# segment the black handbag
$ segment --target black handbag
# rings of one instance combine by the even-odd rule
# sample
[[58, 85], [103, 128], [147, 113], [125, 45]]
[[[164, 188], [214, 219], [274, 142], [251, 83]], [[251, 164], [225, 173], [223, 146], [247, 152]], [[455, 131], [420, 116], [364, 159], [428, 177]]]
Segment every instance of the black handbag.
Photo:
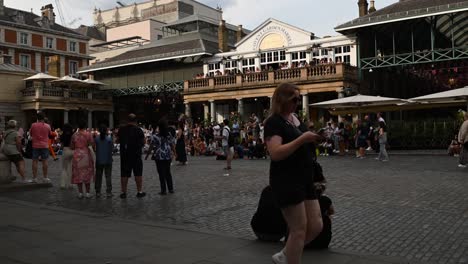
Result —
[[315, 160], [314, 161], [314, 168], [313, 181], [316, 182], [321, 182], [325, 181], [325, 178], [323, 174], [323, 169], [321, 165]]
[[29, 140], [27, 144], [26, 143], [26, 147], [22, 154], [24, 158], [28, 159], [32, 159], [32, 150], [33, 152], [32, 144], [32, 140]]

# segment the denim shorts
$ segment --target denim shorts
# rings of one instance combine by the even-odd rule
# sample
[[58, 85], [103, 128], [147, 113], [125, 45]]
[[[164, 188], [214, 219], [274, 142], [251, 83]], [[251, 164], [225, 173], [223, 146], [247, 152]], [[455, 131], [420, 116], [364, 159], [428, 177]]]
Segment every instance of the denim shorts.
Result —
[[32, 155], [32, 160], [39, 160], [39, 158], [40, 156], [42, 160], [47, 160], [49, 157], [49, 149], [47, 148], [33, 148]]

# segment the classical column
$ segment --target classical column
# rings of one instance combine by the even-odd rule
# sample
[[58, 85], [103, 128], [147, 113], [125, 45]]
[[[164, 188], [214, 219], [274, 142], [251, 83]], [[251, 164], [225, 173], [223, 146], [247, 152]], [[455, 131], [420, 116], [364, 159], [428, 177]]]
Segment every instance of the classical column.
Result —
[[244, 110], [243, 99], [241, 98], [239, 98], [237, 99], [238, 103], [238, 112], [240, 117], [240, 121], [243, 120], [244, 114]]
[[68, 110], [64, 110], [64, 122], [63, 120], [64, 124], [70, 123], [69, 122], [69, 111]]
[[210, 112], [211, 116], [211, 122], [215, 122], [216, 119], [215, 114], [216, 116], [215, 105], [215, 101], [213, 100], [208, 101], [210, 102], [210, 108], [211, 114]]
[[109, 128], [112, 129], [114, 128], [114, 116], [112, 111], [109, 111], [108, 116], [109, 114], [108, 120], [109, 118]]
[[303, 110], [305, 115], [306, 120], [309, 120], [310, 116], [309, 115], [309, 99], [308, 94], [303, 94], [302, 97]]
[[209, 111], [209, 105], [205, 103], [203, 104], [204, 114], [204, 120], [207, 120], [208, 119]]
[[92, 128], [92, 110], [88, 110], [88, 128]]
[[188, 118], [192, 117], [191, 116], [191, 114], [190, 103], [186, 102], [185, 103], [185, 116]]

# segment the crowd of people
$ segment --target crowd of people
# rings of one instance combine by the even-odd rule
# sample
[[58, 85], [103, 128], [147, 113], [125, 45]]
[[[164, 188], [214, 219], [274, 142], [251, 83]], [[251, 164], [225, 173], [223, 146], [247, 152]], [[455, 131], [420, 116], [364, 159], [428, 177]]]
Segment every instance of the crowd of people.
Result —
[[[366, 151], [379, 150], [378, 161], [389, 161], [386, 149], [388, 143], [386, 123], [380, 112], [374, 122], [369, 114], [355, 123], [330, 121], [323, 128], [316, 128], [313, 123], [306, 123], [295, 113], [301, 100], [298, 87], [284, 82], [275, 90], [269, 115], [262, 121], [255, 113], [243, 124], [238, 117], [212, 124], [194, 123], [183, 115], [176, 122], [170, 123], [163, 117], [154, 128], [147, 128], [138, 123], [136, 115], [130, 114], [125, 124], [114, 130], [102, 125], [97, 129], [88, 129], [85, 120], [79, 120], [77, 129], [66, 123], [60, 130], [51, 127], [43, 113], [37, 113], [37, 122], [33, 123], [27, 132], [19, 129], [16, 120], [8, 120], [6, 130], [2, 134], [2, 151], [15, 166], [23, 182], [38, 182], [38, 166], [42, 165], [42, 182], [50, 182], [48, 175], [48, 157], [53, 156], [57, 160], [56, 152], [61, 155], [62, 167], [60, 178], [60, 187], [66, 189], [76, 185], [79, 199], [92, 198], [91, 183], [95, 183], [95, 194], [97, 198], [102, 197], [103, 174], [106, 182], [106, 198], [113, 197], [112, 170], [114, 155], [120, 155], [120, 199], [126, 199], [128, 195], [128, 181], [133, 175], [137, 189], [135, 196], [141, 199], [147, 195], [143, 190], [143, 157], [154, 159], [160, 182], [160, 195], [172, 194], [176, 191], [170, 167], [174, 160], [185, 166], [190, 156], [213, 156], [226, 162], [225, 170], [232, 170], [232, 159], [263, 159], [270, 156], [270, 169], [269, 184], [263, 189], [258, 208], [251, 221], [252, 229], [260, 240], [269, 241], [285, 240], [285, 248], [272, 256], [273, 262], [279, 264], [287, 263], [292, 264], [299, 263], [304, 248], [328, 248], [332, 234], [332, 216], [335, 212], [330, 198], [324, 195], [326, 180], [316, 156], [343, 155], [354, 146], [357, 158], [364, 159]], [[468, 113], [456, 141], [460, 152], [460, 165], [466, 166], [468, 138]], [[26, 180], [24, 156], [32, 159], [32, 179]], [[456, 151], [454, 147], [448, 150]]]
[[213, 71], [205, 74], [203, 73], [199, 73], [193, 76], [193, 79], [201, 79], [219, 76], [233, 76], [243, 74], [247, 74], [259, 72], [263, 72], [272, 71], [276, 69], [284, 70], [298, 68], [310, 67], [314, 66], [331, 64], [336, 63], [342, 63], [341, 57], [337, 57], [336, 61], [331, 58], [320, 58], [322, 59], [315, 58], [308, 62], [304, 60], [300, 61], [295, 61], [291, 63], [287, 62], [280, 63], [277, 65], [264, 65], [260, 67], [248, 67], [241, 69], [233, 68], [235, 69], [227, 69], [223, 71], [219, 70]]

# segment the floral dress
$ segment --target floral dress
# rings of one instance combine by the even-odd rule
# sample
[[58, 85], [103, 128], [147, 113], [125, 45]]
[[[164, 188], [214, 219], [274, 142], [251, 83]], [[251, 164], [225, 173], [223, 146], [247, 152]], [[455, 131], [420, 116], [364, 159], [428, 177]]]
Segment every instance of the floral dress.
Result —
[[71, 144], [74, 148], [73, 158], [72, 163], [72, 184], [80, 184], [82, 183], [89, 184], [94, 176], [94, 163], [91, 151], [89, 147], [93, 141], [91, 134], [87, 132], [83, 132], [79, 131], [73, 135], [71, 140]]

